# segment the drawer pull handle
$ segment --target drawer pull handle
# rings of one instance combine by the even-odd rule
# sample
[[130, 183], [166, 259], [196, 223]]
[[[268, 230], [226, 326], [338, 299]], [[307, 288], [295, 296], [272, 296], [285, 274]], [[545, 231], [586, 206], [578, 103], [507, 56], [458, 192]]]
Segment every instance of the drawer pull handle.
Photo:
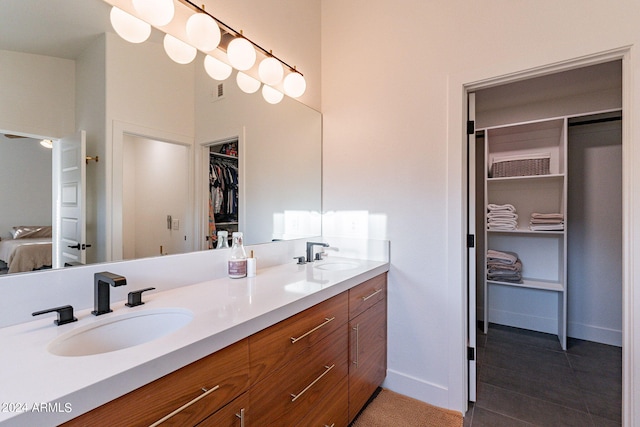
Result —
[[371, 294], [365, 297], [361, 297], [363, 302], [366, 301], [379, 293], [383, 291], [383, 289], [382, 288], [377, 290]]
[[150, 427], [155, 427], [166, 421], [180, 412], [197, 402], [211, 393], [215, 391], [221, 387], [218, 385], [210, 389], [202, 388], [203, 393], [180, 407], [164, 417], [150, 425]]
[[293, 394], [291, 394], [292, 399], [291, 402], [294, 402], [313, 386], [316, 383], [322, 378], [331, 370], [335, 367], [335, 364], [334, 364], [330, 366], [325, 366], [326, 370], [297, 395]]
[[330, 317], [332, 318], [325, 318], [325, 322], [319, 325], [297, 338], [291, 337], [291, 343], [293, 344], [326, 325], [335, 319], [335, 317]]
[[330, 426], [326, 424], [325, 423], [324, 427], [334, 427], [335, 425], [335, 423], [332, 423]]
[[240, 413], [235, 413], [236, 417], [240, 419], [240, 427], [244, 427], [245, 425], [244, 420], [244, 416], [245, 410], [243, 407], [240, 411]]
[[355, 331], [356, 346], [355, 347], [355, 357], [353, 363], [357, 369], [359, 361], [359, 324], [357, 324], [356, 327], [351, 328]]

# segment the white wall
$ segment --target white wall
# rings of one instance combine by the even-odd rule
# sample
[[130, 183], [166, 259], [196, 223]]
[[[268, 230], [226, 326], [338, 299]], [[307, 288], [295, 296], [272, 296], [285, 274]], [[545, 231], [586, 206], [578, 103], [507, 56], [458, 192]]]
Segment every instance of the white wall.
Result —
[[[323, 210], [365, 209], [387, 216], [387, 236], [392, 240], [392, 264], [389, 276], [389, 374], [386, 384], [392, 389], [444, 407], [465, 410], [464, 358], [464, 219], [464, 134], [465, 106], [464, 85], [639, 43], [640, 3], [629, 0], [613, 3], [600, 0], [589, 2], [588, 6], [577, 0], [558, 2], [547, 0], [526, 3], [503, 0], [488, 2], [449, 1], [441, 2], [371, 0], [323, 0], [322, 5], [322, 107], [324, 124], [323, 179]], [[629, 58], [630, 70], [637, 78], [640, 68], [635, 58]], [[639, 95], [628, 91], [629, 106], [638, 107]], [[640, 159], [630, 152], [626, 166], [640, 163]], [[634, 329], [640, 333], [640, 321]], [[640, 213], [632, 221], [640, 221]], [[635, 240], [631, 233], [626, 240]]]
[[20, 132], [33, 136], [59, 138], [72, 134], [75, 130], [75, 62], [71, 60], [2, 50], [0, 54], [0, 108], [0, 130]]
[[11, 139], [0, 135], [0, 194], [2, 198], [0, 204], [0, 238], [8, 238], [12, 227], [20, 225], [51, 225], [52, 217], [52, 181], [51, 177], [52, 169], [52, 150], [42, 147], [36, 139], [25, 138]]
[[87, 263], [99, 262], [107, 259], [106, 252], [106, 230], [104, 225], [106, 216], [106, 150], [106, 74], [106, 36], [102, 35], [92, 42], [76, 60], [76, 105], [75, 109], [77, 129], [86, 131], [86, 155], [92, 157], [97, 157], [103, 161], [88, 163], [86, 169], [86, 195], [87, 199], [86, 208], [86, 243], [92, 246], [86, 250]]
[[622, 333], [622, 169], [621, 122], [615, 122], [569, 127], [569, 164], [568, 223], [568, 336], [621, 346]]
[[[318, 112], [289, 97], [285, 97], [276, 105], [267, 104], [260, 93], [246, 94], [239, 89], [235, 82], [236, 73], [223, 83], [225, 96], [213, 103], [211, 94], [220, 82], [212, 80], [200, 66], [196, 71], [196, 145], [203, 145], [236, 137], [240, 138], [240, 225], [245, 237], [245, 243], [269, 242], [273, 239], [294, 238], [321, 234], [320, 218], [321, 206], [322, 117]], [[285, 216], [298, 215], [300, 221], [286, 221]], [[197, 154], [203, 155], [201, 149]]]
[[238, 31], [242, 30], [244, 35], [289, 64], [296, 67], [304, 76], [307, 83], [307, 90], [298, 100], [315, 109], [320, 111], [321, 101], [320, 93], [321, 81], [320, 51], [321, 35], [321, 24], [320, 20], [321, 0], [268, 0], [247, 0], [231, 2], [224, 0], [202, 0], [208, 11], [219, 19]]

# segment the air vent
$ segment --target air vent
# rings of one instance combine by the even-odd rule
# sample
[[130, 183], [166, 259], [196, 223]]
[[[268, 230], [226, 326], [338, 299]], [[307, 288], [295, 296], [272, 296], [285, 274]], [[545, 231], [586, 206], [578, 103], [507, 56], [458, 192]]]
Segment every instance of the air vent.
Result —
[[213, 89], [211, 95], [211, 101], [214, 102], [223, 99], [225, 96], [225, 90], [224, 83], [218, 83]]

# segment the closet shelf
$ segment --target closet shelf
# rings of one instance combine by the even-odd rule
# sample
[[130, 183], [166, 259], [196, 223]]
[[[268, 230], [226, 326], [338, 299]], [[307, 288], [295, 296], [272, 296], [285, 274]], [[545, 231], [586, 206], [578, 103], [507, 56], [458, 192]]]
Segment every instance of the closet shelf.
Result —
[[567, 230], [548, 230], [536, 231], [528, 229], [522, 229], [520, 228], [515, 230], [495, 230], [487, 229], [486, 232], [493, 234], [522, 234], [545, 235], [558, 235], [560, 236], [565, 234]]
[[522, 283], [505, 282], [503, 281], [487, 280], [488, 284], [505, 286], [509, 286], [525, 288], [543, 290], [559, 292], [563, 292], [564, 290], [562, 283], [554, 281], [548, 281], [531, 279], [523, 278]]
[[487, 178], [487, 183], [498, 182], [512, 181], [523, 180], [536, 180], [540, 181], [549, 180], [551, 181], [556, 180], [561, 180], [565, 178], [565, 174], [548, 174], [544, 175], [535, 175], [519, 176], [503, 177], [491, 178]]

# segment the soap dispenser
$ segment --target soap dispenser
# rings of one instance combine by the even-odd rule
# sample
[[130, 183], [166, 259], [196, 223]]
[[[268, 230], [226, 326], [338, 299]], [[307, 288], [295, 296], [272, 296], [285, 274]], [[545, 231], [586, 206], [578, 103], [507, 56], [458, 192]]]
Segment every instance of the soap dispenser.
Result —
[[243, 244], [243, 232], [233, 232], [232, 237], [233, 242], [228, 263], [228, 276], [231, 278], [242, 278], [247, 276], [247, 256]]

